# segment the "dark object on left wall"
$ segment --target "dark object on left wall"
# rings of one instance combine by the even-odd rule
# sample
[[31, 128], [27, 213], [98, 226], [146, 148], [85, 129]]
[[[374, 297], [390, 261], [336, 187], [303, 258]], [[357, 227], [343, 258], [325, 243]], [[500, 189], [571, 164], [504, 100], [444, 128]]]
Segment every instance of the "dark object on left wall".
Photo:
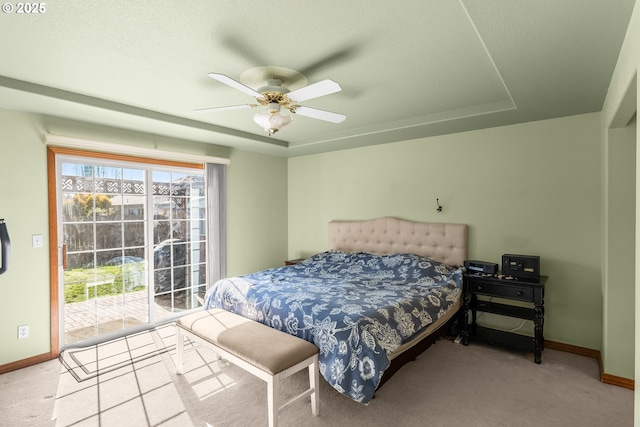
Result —
[[0, 259], [1, 259], [0, 270], [0, 274], [4, 273], [8, 270], [9, 266], [10, 256], [10, 239], [8, 233], [6, 224], [4, 219], [0, 219], [0, 250], [1, 254]]

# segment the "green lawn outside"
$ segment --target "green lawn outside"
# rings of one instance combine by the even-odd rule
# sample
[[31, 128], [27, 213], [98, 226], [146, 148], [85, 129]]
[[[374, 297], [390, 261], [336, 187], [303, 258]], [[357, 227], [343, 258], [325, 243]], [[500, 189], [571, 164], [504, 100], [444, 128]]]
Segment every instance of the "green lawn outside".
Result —
[[[70, 303], [86, 301], [88, 292], [89, 299], [97, 297], [120, 295], [124, 292], [131, 292], [143, 290], [146, 286], [145, 262], [137, 262], [135, 263], [128, 263], [124, 265], [106, 266], [95, 268], [78, 268], [64, 271], [64, 276], [65, 289], [64, 294], [65, 304]], [[105, 281], [105, 283], [87, 287], [87, 283], [100, 283]]]

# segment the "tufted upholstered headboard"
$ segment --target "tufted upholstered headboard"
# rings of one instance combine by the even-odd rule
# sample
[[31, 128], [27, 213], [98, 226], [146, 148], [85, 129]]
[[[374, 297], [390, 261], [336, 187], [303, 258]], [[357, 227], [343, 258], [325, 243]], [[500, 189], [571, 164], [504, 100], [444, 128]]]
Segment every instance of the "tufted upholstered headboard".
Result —
[[459, 224], [415, 222], [391, 217], [382, 217], [377, 219], [361, 221], [331, 221], [328, 228], [329, 232], [329, 245], [330, 249], [345, 251], [361, 251], [379, 254], [412, 253], [422, 255], [443, 263], [456, 266], [462, 265], [467, 256], [467, 224]]

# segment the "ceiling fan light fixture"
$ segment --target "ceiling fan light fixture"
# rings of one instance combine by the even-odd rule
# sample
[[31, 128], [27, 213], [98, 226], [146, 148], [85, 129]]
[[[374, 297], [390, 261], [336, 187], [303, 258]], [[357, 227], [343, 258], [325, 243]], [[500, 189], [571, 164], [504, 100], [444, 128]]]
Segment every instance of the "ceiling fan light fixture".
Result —
[[[250, 108], [260, 106], [266, 107], [266, 111], [254, 115], [254, 122], [264, 129], [271, 136], [293, 121], [293, 117], [285, 115], [280, 112], [281, 106], [295, 114], [334, 123], [340, 123], [346, 119], [345, 115], [317, 109], [300, 105], [300, 102], [316, 98], [341, 91], [340, 85], [332, 80], [327, 79], [308, 85], [305, 77], [297, 72], [290, 73], [286, 71], [282, 77], [273, 77], [275, 67], [259, 67], [261, 85], [266, 77], [266, 86], [260, 87], [256, 90], [248, 86], [225, 75], [217, 73], [208, 73], [210, 77], [237, 90], [254, 97], [259, 104], [230, 105], [232, 106], [199, 109], [195, 111], [227, 110], [241, 108]], [[294, 88], [290, 85], [302, 85]], [[250, 80], [248, 76], [243, 80]], [[278, 70], [282, 72], [281, 66]]]
[[271, 114], [274, 114], [280, 111], [280, 104], [279, 104], [276, 102], [272, 102], [267, 105], [267, 112]]
[[272, 113], [268, 110], [261, 113], [256, 113], [253, 118], [256, 124], [263, 128], [271, 136], [287, 125], [293, 121], [292, 117], [281, 113], [278, 111]]

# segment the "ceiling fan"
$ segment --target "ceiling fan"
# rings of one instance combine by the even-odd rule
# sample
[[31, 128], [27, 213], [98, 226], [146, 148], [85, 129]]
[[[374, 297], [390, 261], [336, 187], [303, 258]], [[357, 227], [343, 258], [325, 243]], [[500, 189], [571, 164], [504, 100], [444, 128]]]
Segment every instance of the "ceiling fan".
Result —
[[[307, 80], [302, 74], [286, 68], [269, 66], [253, 68], [242, 73], [239, 82], [221, 73], [209, 73], [208, 76], [218, 81], [255, 98], [257, 103], [197, 109], [196, 112], [203, 112], [250, 108], [262, 106], [266, 107], [265, 112], [254, 114], [254, 121], [266, 131], [271, 136], [285, 126], [292, 122], [293, 118], [280, 112], [281, 106], [295, 114], [339, 124], [346, 119], [345, 115], [304, 106], [299, 103], [305, 101], [341, 91], [340, 84], [328, 79], [306, 86]], [[256, 91], [249, 85], [257, 87]]]

